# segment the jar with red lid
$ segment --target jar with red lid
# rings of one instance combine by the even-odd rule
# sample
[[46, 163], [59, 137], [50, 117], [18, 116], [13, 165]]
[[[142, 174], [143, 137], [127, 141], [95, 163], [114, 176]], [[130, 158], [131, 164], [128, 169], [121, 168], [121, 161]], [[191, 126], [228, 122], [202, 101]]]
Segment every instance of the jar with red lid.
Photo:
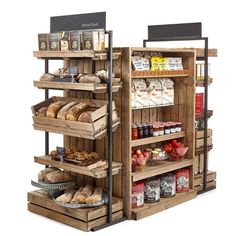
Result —
[[164, 129], [164, 124], [160, 124], [159, 129], [159, 135], [164, 135], [165, 134]]
[[138, 131], [138, 139], [142, 139], [143, 137], [143, 126], [140, 124], [137, 125]]
[[159, 125], [154, 125], [153, 128], [153, 136], [156, 136], [154, 137], [159, 136]]
[[176, 123], [175, 122], [171, 122], [170, 125], [170, 133], [175, 133], [176, 131]]
[[164, 134], [170, 134], [170, 124], [169, 123], [165, 123], [164, 130]]
[[189, 190], [189, 169], [180, 169], [182, 170], [178, 170], [175, 172], [176, 176], [176, 192], [180, 193], [183, 192], [188, 192]]
[[176, 122], [176, 132], [181, 132], [182, 128], [182, 123], [180, 122]]
[[138, 182], [133, 183], [132, 192], [131, 203], [132, 201], [132, 208], [138, 208], [143, 207], [144, 203], [144, 182], [142, 181]]
[[138, 129], [137, 125], [133, 123], [132, 126], [132, 140], [134, 140], [138, 139]]

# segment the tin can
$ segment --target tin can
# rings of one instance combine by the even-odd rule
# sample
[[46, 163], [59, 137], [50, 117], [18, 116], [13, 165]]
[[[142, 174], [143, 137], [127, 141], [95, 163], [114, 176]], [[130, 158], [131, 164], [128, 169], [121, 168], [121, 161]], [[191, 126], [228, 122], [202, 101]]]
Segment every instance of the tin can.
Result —
[[160, 181], [160, 195], [162, 198], [173, 197], [175, 196], [176, 192], [176, 178], [175, 174], [170, 173], [170, 174], [165, 175], [161, 176]]
[[176, 176], [176, 192], [180, 193], [183, 192], [188, 192], [189, 190], [189, 169], [181, 169], [183, 170], [179, 170], [175, 172]]
[[137, 182], [133, 184], [132, 191], [132, 208], [136, 208], [143, 207], [144, 203], [144, 183], [142, 180], [141, 182]]
[[160, 199], [160, 179], [156, 178], [150, 178], [145, 181], [144, 194], [144, 202], [151, 203], [158, 202]]

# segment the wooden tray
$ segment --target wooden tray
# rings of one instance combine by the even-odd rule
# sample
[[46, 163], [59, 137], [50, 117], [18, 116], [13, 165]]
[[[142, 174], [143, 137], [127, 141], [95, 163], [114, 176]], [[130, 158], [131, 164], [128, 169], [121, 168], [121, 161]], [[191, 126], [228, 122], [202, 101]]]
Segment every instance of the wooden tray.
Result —
[[[71, 136], [84, 138], [91, 139], [98, 139], [102, 138], [106, 136], [107, 120], [107, 106], [108, 102], [103, 100], [81, 99], [76, 98], [60, 97], [56, 97], [54, 96], [49, 99], [42, 102], [33, 106], [32, 105], [33, 118], [34, 124], [33, 125], [36, 130], [39, 130], [51, 132], [58, 133]], [[87, 123], [75, 121], [64, 120], [56, 119], [57, 118], [39, 117], [35, 115], [41, 107], [48, 106], [55, 101], [76, 102], [83, 102], [89, 105], [97, 110], [92, 112], [91, 117], [92, 123]], [[113, 117], [113, 132], [118, 128], [119, 120], [116, 110], [114, 101], [112, 105], [113, 109], [112, 115]]]

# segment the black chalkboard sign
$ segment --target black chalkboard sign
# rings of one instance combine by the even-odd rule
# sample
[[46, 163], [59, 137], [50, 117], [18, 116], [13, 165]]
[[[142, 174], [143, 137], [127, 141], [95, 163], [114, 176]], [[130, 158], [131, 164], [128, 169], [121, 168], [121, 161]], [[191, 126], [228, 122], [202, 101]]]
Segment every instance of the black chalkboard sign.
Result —
[[53, 33], [63, 31], [83, 30], [98, 29], [102, 29], [106, 30], [106, 12], [99, 12], [95, 13], [79, 14], [73, 15], [59, 16], [51, 17], [50, 20], [50, 32]]
[[56, 148], [58, 155], [58, 156], [62, 157], [65, 156], [66, 151], [65, 148], [61, 147], [56, 147]]
[[152, 25], [148, 26], [148, 40], [168, 39], [173, 39], [190, 38], [190, 39], [203, 37], [202, 36], [202, 24], [200, 23], [185, 23], [181, 24], [176, 24], [156, 25]]
[[76, 76], [78, 72], [78, 68], [76, 67], [69, 67], [69, 73], [72, 77], [72, 75], [75, 76]]

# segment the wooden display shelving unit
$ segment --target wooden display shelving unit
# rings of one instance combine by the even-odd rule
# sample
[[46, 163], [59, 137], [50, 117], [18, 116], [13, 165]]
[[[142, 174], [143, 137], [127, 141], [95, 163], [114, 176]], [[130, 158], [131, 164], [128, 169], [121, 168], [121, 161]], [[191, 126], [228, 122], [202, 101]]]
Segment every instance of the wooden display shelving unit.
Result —
[[[122, 156], [126, 158], [123, 162], [123, 174], [124, 208], [126, 216], [130, 219], [132, 218], [137, 220], [156, 213], [183, 202], [191, 199], [196, 196], [196, 191], [193, 190], [194, 185], [193, 183], [194, 179], [192, 170], [193, 166], [193, 159], [195, 151], [195, 131], [194, 127], [195, 118], [195, 114], [194, 110], [195, 106], [195, 50], [187, 49], [171, 49], [149, 48], [122, 48], [122, 66], [123, 74], [122, 81], [123, 87], [122, 89], [125, 99], [122, 100], [122, 110], [124, 115], [121, 119], [122, 127], [122, 139], [123, 143], [122, 148]], [[171, 106], [137, 109], [132, 109], [131, 104], [131, 83], [133, 79], [142, 78], [160, 78], [164, 75], [158, 75], [142, 76], [135, 75], [131, 68], [131, 55], [150, 55], [157, 52], [161, 52], [163, 56], [174, 56], [182, 57], [184, 70], [188, 72], [185, 75], [176, 73], [170, 77], [174, 82], [175, 95], [174, 99], [175, 105]], [[180, 169], [186, 167], [190, 168], [190, 191], [184, 194], [177, 194], [175, 197], [167, 199], [161, 199], [160, 202], [153, 204], [146, 203], [145, 206], [138, 209], [132, 209], [131, 204], [132, 184], [137, 181], [144, 180], [150, 177], [159, 175]], [[132, 173], [131, 162], [131, 152], [132, 148], [145, 146], [151, 144], [170, 140], [176, 138], [182, 138], [185, 144], [189, 149], [185, 159], [179, 162], [162, 161], [162, 164], [152, 167], [145, 166], [141, 172]], [[169, 120], [178, 121], [182, 122], [183, 131], [178, 133], [173, 134], [134, 140], [131, 140], [131, 124], [135, 121], [140, 123], [154, 121], [166, 121]]]

